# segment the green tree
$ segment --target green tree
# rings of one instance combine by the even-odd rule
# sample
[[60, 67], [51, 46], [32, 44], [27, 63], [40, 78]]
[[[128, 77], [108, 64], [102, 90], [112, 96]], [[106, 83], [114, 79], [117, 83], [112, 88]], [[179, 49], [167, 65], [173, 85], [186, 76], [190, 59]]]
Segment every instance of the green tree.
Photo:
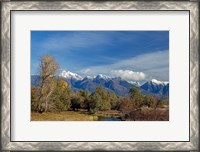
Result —
[[78, 90], [77, 92], [76, 90], [76, 94], [75, 92], [71, 101], [71, 107], [73, 110], [77, 110], [81, 108], [83, 104], [85, 99], [83, 95], [84, 93], [84, 91], [82, 90]]
[[106, 92], [102, 86], [98, 86], [100, 87], [97, 87], [93, 93], [91, 94], [90, 103], [90, 112], [94, 113], [100, 111], [98, 110], [103, 111], [111, 109], [111, 105], [109, 101], [109, 97], [107, 92]]
[[129, 92], [130, 97], [132, 101], [133, 102], [134, 102], [136, 108], [139, 108], [143, 106], [144, 98], [142, 94], [141, 95], [140, 90], [135, 87], [134, 87], [130, 89]]
[[55, 96], [54, 104], [52, 108], [53, 109], [55, 109], [57, 111], [64, 111], [69, 109], [71, 105], [71, 97], [72, 95], [71, 90], [68, 86], [68, 83], [60, 79], [57, 79], [57, 85], [53, 95], [54, 98]]
[[118, 97], [114, 94], [116, 93], [110, 92], [108, 92], [108, 102], [110, 103], [111, 107], [111, 109], [116, 110], [119, 108], [119, 102]]
[[156, 106], [156, 102], [155, 98], [151, 95], [146, 95], [144, 99], [144, 105], [146, 105], [148, 107], [155, 107]]
[[111, 109], [111, 105], [109, 96], [107, 92], [102, 88], [102, 94], [101, 92], [102, 96], [102, 102], [100, 110], [106, 111], [104, 110], [110, 110]]
[[87, 89], [86, 91], [82, 91], [81, 94], [83, 98], [83, 102], [81, 104], [81, 108], [86, 109], [87, 109], [88, 113], [90, 109], [90, 100], [91, 102], [90, 97], [90, 93]]
[[140, 92], [139, 89], [138, 89], [135, 87], [132, 88], [128, 91], [130, 92], [128, 92], [131, 98], [136, 98], [134, 97], [140, 96]]
[[99, 111], [100, 109], [101, 104], [101, 100], [102, 100], [100, 95], [94, 92], [94, 93], [91, 94], [90, 102], [89, 106], [89, 110], [91, 113], [95, 113]]
[[102, 86], [100, 86], [96, 88], [95, 93], [96, 94], [97, 94], [101, 97], [99, 110], [103, 111], [111, 109], [111, 104], [110, 103], [108, 94]]

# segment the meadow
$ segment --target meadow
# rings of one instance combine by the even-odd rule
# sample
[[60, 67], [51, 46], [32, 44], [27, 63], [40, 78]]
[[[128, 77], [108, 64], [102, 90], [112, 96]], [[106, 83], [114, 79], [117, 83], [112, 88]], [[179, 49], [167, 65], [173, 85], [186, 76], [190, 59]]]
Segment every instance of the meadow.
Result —
[[31, 120], [34, 121], [168, 121], [169, 119], [169, 108], [168, 106], [164, 106], [156, 109], [150, 108], [146, 108], [144, 107], [140, 109], [138, 109], [127, 114], [126, 112], [126, 114], [116, 110], [101, 111], [97, 113], [93, 114], [87, 113], [89, 112], [82, 110], [78, 111], [74, 111], [54, 112], [48, 112], [44, 113], [32, 112], [31, 115]]

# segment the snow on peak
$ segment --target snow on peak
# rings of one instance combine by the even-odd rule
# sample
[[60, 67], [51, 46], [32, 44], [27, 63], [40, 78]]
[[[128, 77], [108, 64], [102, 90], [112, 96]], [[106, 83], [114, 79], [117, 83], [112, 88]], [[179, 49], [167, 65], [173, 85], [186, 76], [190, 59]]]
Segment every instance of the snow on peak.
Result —
[[93, 76], [87, 76], [84, 78], [89, 79], [93, 79], [95, 77]]
[[142, 85], [138, 82], [132, 81], [128, 81], [129, 83], [139, 87], [140, 86]]
[[102, 74], [100, 74], [96, 76], [96, 78], [109, 79], [110, 79], [110, 77]]
[[63, 70], [60, 74], [59, 76], [70, 79], [81, 80], [83, 79], [81, 76], [75, 73], [71, 73], [73, 72]]
[[170, 82], [166, 81], [161, 81], [154, 79], [152, 79], [151, 82], [157, 84], [166, 85]]

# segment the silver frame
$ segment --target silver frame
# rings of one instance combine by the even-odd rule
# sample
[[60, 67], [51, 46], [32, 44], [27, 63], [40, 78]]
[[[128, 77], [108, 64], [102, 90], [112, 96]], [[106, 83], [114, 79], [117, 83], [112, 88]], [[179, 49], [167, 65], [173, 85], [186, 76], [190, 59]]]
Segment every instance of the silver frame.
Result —
[[[198, 1], [178, 1], [174, 2], [170, 1], [158, 1], [154, 2], [136, 1], [103, 1], [99, 2], [91, 1], [59, 1], [55, 2], [39, 1], [13, 1], [3, 0], [1, 3], [1, 46], [2, 50], [1, 55], [1, 93], [2, 97], [1, 108], [1, 144], [2, 150], [12, 151], [19, 150], [81, 150], [79, 151], [88, 150], [130, 150], [134, 151], [139, 150], [147, 150], [178, 151], [182, 150], [187, 151], [199, 150], [199, 102], [199, 45], [199, 11], [200, 5]], [[11, 77], [10, 72], [11, 52], [10, 48], [11, 40], [10, 34], [11, 16], [11, 11], [15, 10], [183, 10], [190, 11], [190, 141], [188, 142], [12, 142], [10, 138], [11, 137], [10, 126], [10, 98], [11, 92], [10, 83]]]

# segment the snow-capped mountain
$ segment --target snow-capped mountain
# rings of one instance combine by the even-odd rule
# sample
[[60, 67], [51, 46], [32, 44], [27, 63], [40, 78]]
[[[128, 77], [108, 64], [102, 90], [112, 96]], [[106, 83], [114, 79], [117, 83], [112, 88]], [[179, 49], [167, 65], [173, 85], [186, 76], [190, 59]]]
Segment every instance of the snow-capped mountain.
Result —
[[107, 80], [111, 79], [111, 77], [101, 74], [97, 75], [95, 79], [102, 79]]
[[[139, 82], [129, 81], [123, 80], [122, 78], [118, 77], [111, 77], [104, 75], [100, 74], [96, 76], [89, 76], [83, 77], [75, 73], [73, 73], [69, 71], [62, 71], [59, 75], [59, 77], [63, 79], [64, 81], [68, 82], [69, 86], [75, 91], [80, 89], [85, 90], [92, 92], [99, 86], [103, 86], [107, 91], [116, 92], [114, 93], [120, 96], [124, 96], [127, 95], [129, 90], [133, 87], [137, 87], [144, 94], [149, 94], [169, 96], [169, 82], [160, 81], [155, 79], [153, 79], [141, 85]], [[40, 80], [40, 76], [33, 75], [32, 77], [31, 75], [31, 81], [32, 85], [37, 86], [37, 85]]]
[[152, 79], [151, 82], [158, 85], [166, 85], [170, 83], [167, 81], [161, 81], [154, 79]]
[[96, 88], [97, 87], [101, 85], [102, 86], [108, 91], [114, 92], [118, 95], [123, 96], [127, 94], [130, 88], [134, 87], [132, 86], [138, 86], [130, 83], [125, 80], [123, 80], [119, 77], [110, 77], [106, 75], [100, 74], [96, 76], [90, 76], [82, 77], [75, 73], [74, 73], [67, 71], [63, 71], [58, 75], [64, 80], [68, 82], [73, 91], [80, 89], [87, 90], [91, 92], [93, 92]]
[[94, 79], [96, 77], [91, 76], [87, 76], [83, 79]]
[[156, 94], [164, 95], [168, 96], [169, 94], [169, 82], [159, 81], [155, 79], [150, 80], [152, 81], [148, 81], [141, 86], [140, 88], [141, 88], [149, 92]]
[[83, 79], [81, 76], [75, 73], [71, 73], [73, 72], [63, 70], [59, 75], [61, 77], [68, 79], [81, 80]]
[[140, 82], [130, 81], [126, 81], [129, 83], [139, 87], [141, 86]]

